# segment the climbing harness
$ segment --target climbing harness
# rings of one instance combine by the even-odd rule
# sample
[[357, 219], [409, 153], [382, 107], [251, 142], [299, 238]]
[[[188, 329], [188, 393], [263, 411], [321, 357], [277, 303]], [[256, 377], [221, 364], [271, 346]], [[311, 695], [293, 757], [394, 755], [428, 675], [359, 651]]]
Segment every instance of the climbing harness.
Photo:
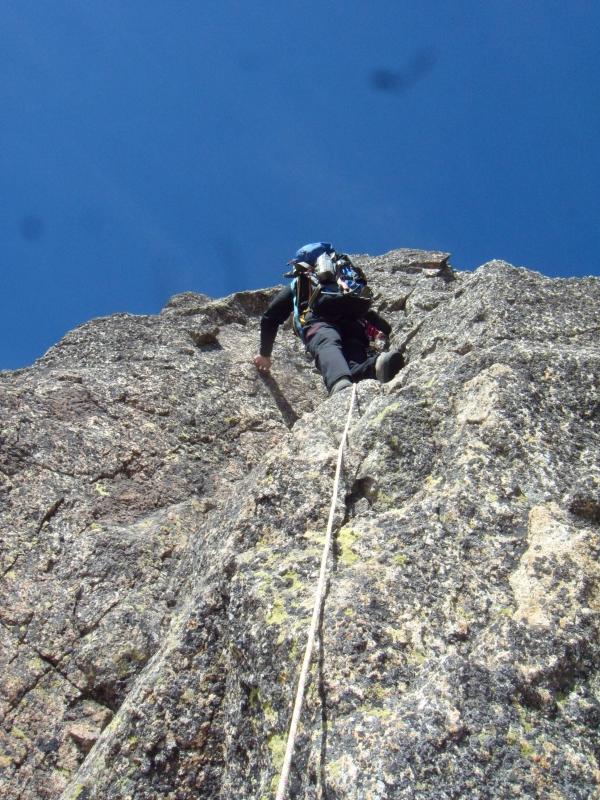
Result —
[[328, 557], [331, 548], [333, 525], [345, 445], [350, 425], [356, 394], [356, 384], [353, 384], [346, 424], [339, 445], [333, 491], [325, 540], [321, 561], [320, 571], [312, 617], [293, 710], [282, 768], [275, 800], [284, 800], [288, 782], [298, 725], [303, 703], [306, 684], [314, 647], [314, 643], [319, 621], [322, 611], [325, 593]]

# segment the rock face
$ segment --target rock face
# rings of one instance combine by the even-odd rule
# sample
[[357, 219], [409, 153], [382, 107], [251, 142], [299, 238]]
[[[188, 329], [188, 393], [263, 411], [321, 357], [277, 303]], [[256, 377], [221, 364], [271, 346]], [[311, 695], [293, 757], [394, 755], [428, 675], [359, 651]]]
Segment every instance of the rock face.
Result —
[[[226, 798], [265, 800], [274, 796], [310, 615], [329, 508], [338, 442], [347, 412], [349, 391], [327, 399], [319, 377], [289, 330], [279, 334], [272, 377], [259, 377], [250, 361], [270, 291], [242, 292], [219, 301], [195, 294], [176, 295], [158, 317], [118, 316], [95, 320], [70, 333], [31, 368], [0, 375], [0, 500], [2, 545], [0, 627], [0, 793], [3, 798], [72, 800]], [[400, 250], [378, 257], [357, 257], [379, 294], [376, 305], [395, 327], [391, 345], [404, 351], [407, 365], [390, 384], [359, 383], [338, 505], [329, 587], [291, 775], [290, 797], [369, 800], [400, 798], [592, 798], [600, 787], [600, 405], [600, 279], [553, 280], [496, 260], [471, 273], [453, 273], [445, 254]]]

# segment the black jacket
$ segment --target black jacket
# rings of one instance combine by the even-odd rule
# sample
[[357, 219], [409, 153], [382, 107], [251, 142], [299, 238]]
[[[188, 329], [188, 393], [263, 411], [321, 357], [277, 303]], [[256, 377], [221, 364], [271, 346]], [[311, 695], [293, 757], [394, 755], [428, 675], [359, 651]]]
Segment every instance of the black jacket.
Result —
[[[260, 356], [270, 357], [279, 326], [285, 322], [293, 311], [294, 297], [292, 287], [288, 286], [281, 290], [271, 302], [262, 316], [261, 322]], [[369, 310], [363, 318], [387, 336], [391, 333], [391, 325], [374, 310]], [[311, 322], [310, 326], [323, 322], [329, 322], [335, 324], [325, 319], [314, 318]]]

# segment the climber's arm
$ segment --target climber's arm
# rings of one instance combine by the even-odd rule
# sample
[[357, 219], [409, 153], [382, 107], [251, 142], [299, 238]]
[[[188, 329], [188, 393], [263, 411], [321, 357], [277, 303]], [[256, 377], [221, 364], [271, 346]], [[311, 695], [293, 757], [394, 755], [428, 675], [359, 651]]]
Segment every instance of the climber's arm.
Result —
[[271, 354], [279, 326], [285, 322], [293, 310], [293, 296], [292, 289], [288, 286], [280, 291], [271, 302], [261, 319], [261, 327], [259, 355], [255, 356], [253, 360], [259, 370], [268, 372], [271, 365]]
[[366, 313], [365, 318], [367, 321], [380, 331], [387, 337], [391, 334], [392, 330], [391, 325], [373, 309], [371, 309]]

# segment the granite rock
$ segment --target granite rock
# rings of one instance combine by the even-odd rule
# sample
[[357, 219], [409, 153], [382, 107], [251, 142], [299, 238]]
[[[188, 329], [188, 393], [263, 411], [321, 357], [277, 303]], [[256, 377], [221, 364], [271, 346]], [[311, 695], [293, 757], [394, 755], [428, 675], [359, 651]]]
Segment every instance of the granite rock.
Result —
[[[91, 321], [70, 333], [31, 368], [0, 374], [0, 455], [1, 569], [0, 792], [9, 799], [242, 798], [261, 800], [274, 796], [312, 606], [339, 442], [347, 411], [349, 391], [327, 398], [319, 376], [289, 329], [279, 333], [272, 376], [260, 376], [250, 362], [257, 345], [259, 317], [274, 290], [239, 293], [219, 300], [191, 293], [175, 296], [157, 317], [121, 315]], [[447, 254], [398, 249], [380, 257], [357, 256], [376, 291], [376, 305], [393, 326], [391, 346], [404, 352], [406, 366], [390, 384], [359, 383], [336, 512], [335, 536], [326, 601], [291, 774], [290, 797], [369, 800], [400, 798], [589, 798], [599, 793], [600, 653], [600, 475], [599, 380], [600, 279], [553, 279], [494, 260], [471, 273], [452, 270]]]

